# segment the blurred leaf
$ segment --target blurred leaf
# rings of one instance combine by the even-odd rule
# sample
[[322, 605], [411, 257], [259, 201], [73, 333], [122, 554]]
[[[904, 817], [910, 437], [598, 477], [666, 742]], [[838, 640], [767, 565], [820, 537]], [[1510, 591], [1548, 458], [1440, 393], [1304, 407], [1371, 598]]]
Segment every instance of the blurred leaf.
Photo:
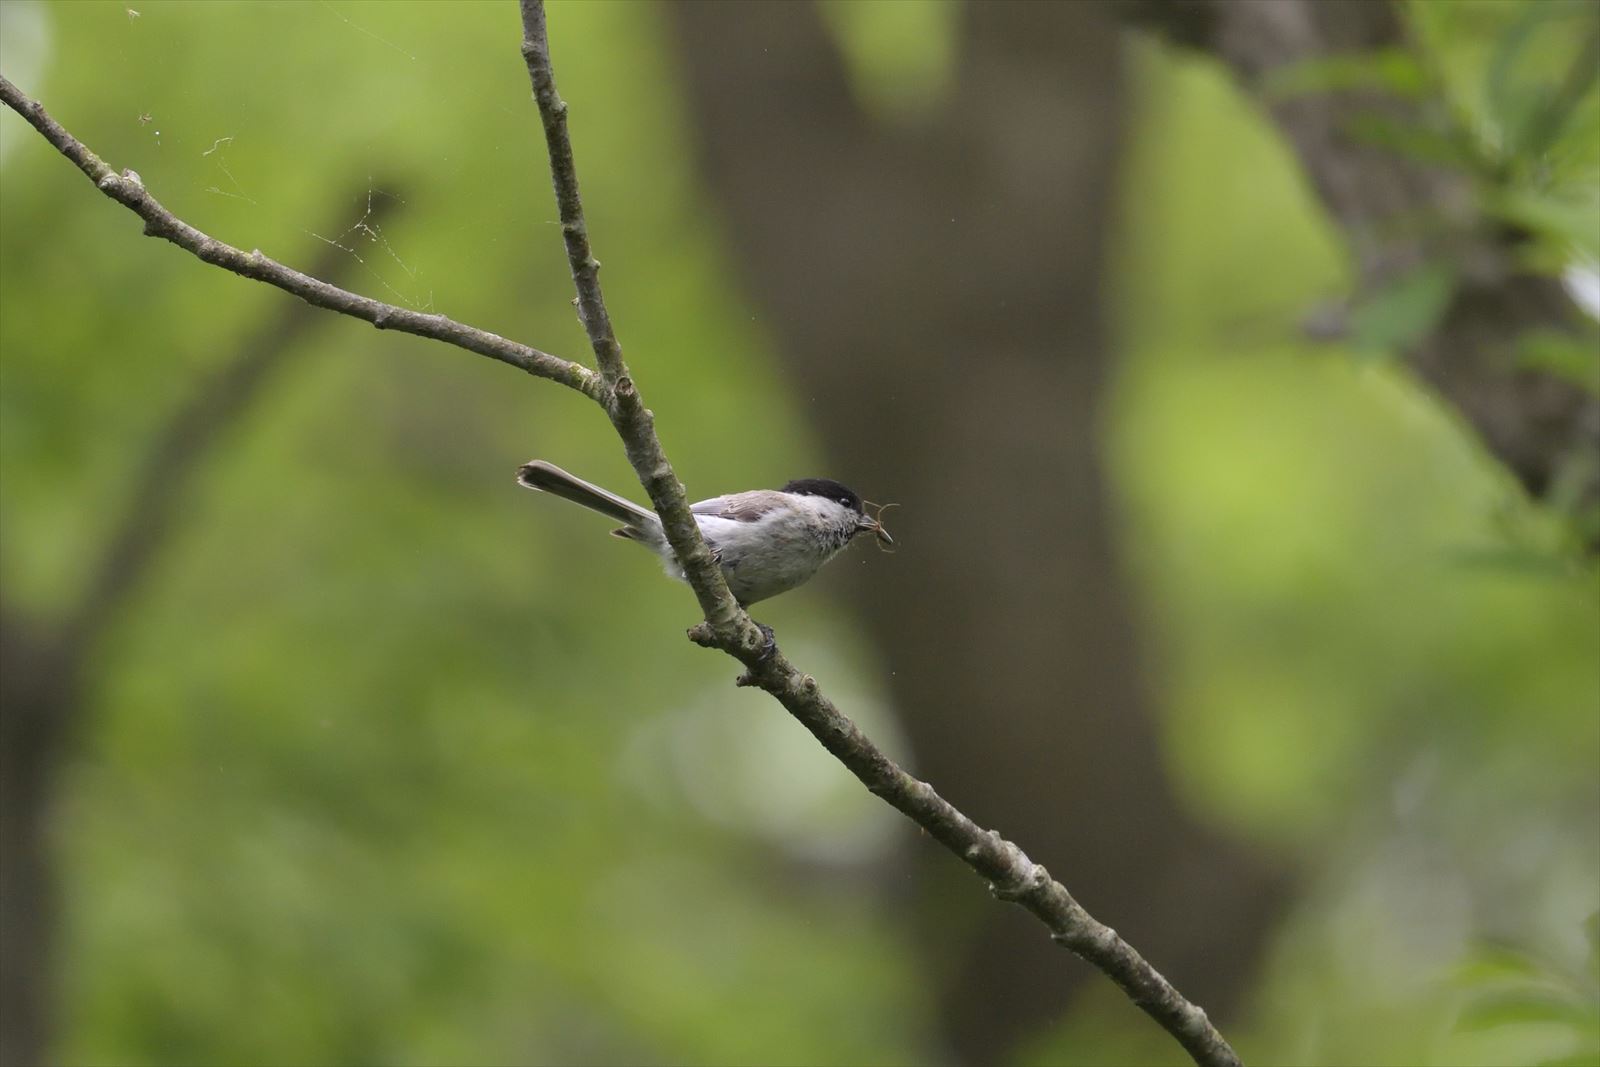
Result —
[[1478, 998], [1464, 1010], [1457, 1025], [1464, 1030], [1482, 1030], [1506, 1025], [1555, 1023], [1576, 1028], [1588, 1027], [1594, 1025], [1596, 1009], [1571, 995], [1555, 989], [1541, 990], [1532, 987], [1512, 992], [1488, 995]]
[[1362, 299], [1351, 312], [1351, 336], [1356, 346], [1367, 351], [1390, 353], [1406, 349], [1432, 330], [1447, 307], [1455, 287], [1456, 278], [1453, 270], [1443, 263], [1426, 263]]
[[[1539, 1062], [1556, 1064], [1593, 1063], [1600, 1052], [1600, 987], [1595, 978], [1523, 952], [1505, 948], [1493, 948], [1478, 953], [1457, 971], [1455, 984], [1464, 985], [1474, 994], [1457, 1018], [1456, 1031], [1468, 1033], [1490, 1031], [1505, 1027], [1531, 1026], [1552, 1027], [1568, 1032], [1572, 1051], [1556, 1058], [1541, 1057]], [[1586, 935], [1594, 925], [1593, 918], [1584, 924]]]
[[1533, 188], [1523, 185], [1490, 193], [1485, 199], [1485, 206], [1490, 213], [1548, 240], [1554, 247], [1555, 268], [1571, 257], [1574, 250], [1586, 260], [1600, 260], [1600, 189], [1590, 183], [1581, 183], [1559, 189]]
[[1517, 144], [1517, 133], [1525, 119], [1533, 97], [1526, 86], [1518, 82], [1515, 75], [1519, 60], [1526, 51], [1537, 30], [1557, 13], [1558, 4], [1532, 4], [1524, 6], [1521, 16], [1497, 40], [1492, 59], [1485, 69], [1483, 95], [1491, 118], [1502, 131], [1502, 143], [1509, 148]]
[[1284, 100], [1305, 95], [1346, 91], [1377, 91], [1408, 99], [1417, 99], [1426, 95], [1429, 89], [1427, 74], [1412, 49], [1397, 47], [1366, 52], [1350, 53], [1321, 57], [1281, 67], [1271, 72], [1264, 82], [1263, 93], [1270, 100]]
[[923, 118], [943, 104], [954, 75], [963, 6], [951, 0], [915, 3], [875, 0], [828, 0], [818, 8], [837, 42], [848, 69], [853, 91], [867, 109], [886, 120]]
[[1372, 111], [1352, 116], [1347, 123], [1344, 132], [1358, 141], [1420, 163], [1474, 172], [1486, 171], [1487, 167], [1471, 140], [1450, 127], [1400, 120], [1391, 116]]
[[1518, 364], [1527, 368], [1542, 370], [1568, 381], [1595, 395], [1600, 397], [1600, 342], [1590, 330], [1584, 337], [1552, 330], [1540, 331], [1527, 334], [1519, 340], [1516, 350]]
[[1586, 1050], [1573, 1053], [1569, 1055], [1552, 1059], [1539, 1060], [1537, 1067], [1600, 1067], [1600, 1051], [1592, 1050]]
[[1449, 561], [1460, 568], [1509, 575], [1557, 579], [1569, 579], [1575, 574], [1575, 566], [1571, 559], [1555, 550], [1526, 546], [1506, 545], [1481, 548], [1461, 549], [1448, 554]]
[[1453, 984], [1469, 989], [1478, 989], [1499, 983], [1521, 983], [1537, 981], [1543, 977], [1544, 969], [1538, 961], [1528, 954], [1509, 948], [1496, 947], [1482, 950], [1455, 969]]
[[[1522, 14], [1500, 38], [1485, 74], [1484, 97], [1491, 119], [1500, 130], [1502, 154], [1512, 158], [1543, 153], [1560, 133], [1572, 110], [1595, 82], [1593, 49], [1600, 29], [1595, 17], [1600, 10], [1592, 3], [1547, 1], [1525, 5]], [[1550, 47], [1576, 35], [1581, 39], [1578, 55], [1559, 68], [1551, 62]], [[1566, 77], [1558, 81], [1551, 76], [1553, 70], [1565, 72]]]

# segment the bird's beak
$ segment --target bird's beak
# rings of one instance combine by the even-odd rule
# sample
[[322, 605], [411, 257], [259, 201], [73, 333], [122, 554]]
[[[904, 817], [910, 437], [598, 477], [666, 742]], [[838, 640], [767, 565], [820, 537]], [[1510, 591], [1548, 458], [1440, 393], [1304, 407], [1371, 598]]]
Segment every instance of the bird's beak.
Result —
[[864, 516], [857, 521], [857, 532], [871, 532], [875, 534], [881, 543], [893, 547], [894, 541], [878, 520]]

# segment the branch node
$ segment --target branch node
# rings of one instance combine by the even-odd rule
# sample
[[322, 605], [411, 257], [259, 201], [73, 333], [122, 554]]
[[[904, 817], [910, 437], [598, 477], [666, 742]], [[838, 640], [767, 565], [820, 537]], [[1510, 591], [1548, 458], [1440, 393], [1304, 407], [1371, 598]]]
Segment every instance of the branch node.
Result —
[[1042, 869], [1037, 864], [1020, 877], [1002, 882], [998, 880], [990, 883], [990, 891], [999, 899], [1011, 902], [1021, 901], [1042, 886], [1040, 876]]
[[686, 631], [688, 637], [693, 643], [706, 648], [720, 648], [720, 643], [715, 632], [709, 623], [703, 621], [693, 626]]
[[750, 619], [751, 625], [743, 630], [741, 637], [741, 644], [744, 651], [755, 653], [759, 664], [765, 664], [777, 654], [778, 650], [775, 633], [770, 626]]
[[1048, 871], [1042, 864], [1034, 864], [1029, 880], [1028, 893], [1041, 892], [1048, 887], [1052, 881]]

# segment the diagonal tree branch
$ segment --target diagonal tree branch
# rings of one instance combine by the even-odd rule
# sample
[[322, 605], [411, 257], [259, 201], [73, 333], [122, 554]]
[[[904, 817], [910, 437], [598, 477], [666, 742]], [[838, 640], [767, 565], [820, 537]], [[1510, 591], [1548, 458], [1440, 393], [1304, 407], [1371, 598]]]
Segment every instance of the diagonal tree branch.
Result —
[[[1225, 1021], [1247, 992], [1290, 885], [1275, 862], [1194, 817], [1171, 786], [1124, 563], [1101, 437], [1118, 358], [1106, 288], [1115, 196], [1133, 93], [1120, 27], [1105, 4], [1000, 0], [952, 5], [949, 83], [924, 97], [914, 119], [880, 112], [857, 95], [842, 36], [817, 3], [739, 4], [681, 0], [668, 17], [690, 119], [689, 139], [736, 265], [742, 304], [759, 311], [777, 357], [832, 462], [842, 463], [851, 484], [888, 487], [910, 510], [938, 508], [938, 534], [847, 591], [877, 648], [899, 668], [885, 680], [904, 717], [917, 774], [1048, 863], [1072, 856], [1071, 892], [1136, 944], [1176, 986]], [[936, 1031], [959, 1063], [997, 1063], [1056, 1021], [1100, 976], [1061, 957], [1015, 909], [988, 907], [957, 935], [930, 941]], [[957, 872], [938, 848], [915, 855], [921, 920], [936, 916]], [[1005, 513], [1007, 551], [995, 552], [994, 514]], [[1098, 806], [1116, 818], [1061, 817]], [[1049, 662], [1052, 685], [1040, 685], [1039, 663]], [[973, 708], [994, 708], [974, 730]], [[1018, 581], [1017, 552], [1026, 556], [1026, 580]], [[1064, 706], [1061, 693], [1095, 694]], [[958, 486], [960, 507], [939, 505]], [[925, 610], [936, 587], [941, 611]]]
[[0, 77], [0, 97], [111, 197], [146, 220], [146, 234], [162, 237], [211, 264], [283, 289], [311, 303], [388, 328], [440, 340], [578, 390], [601, 404], [623, 441], [629, 460], [654, 505], [706, 618], [689, 632], [697, 644], [726, 651], [747, 666], [739, 684], [757, 686], [772, 695], [872, 792], [910, 818], [985, 879], [996, 897], [1021, 905], [1044, 923], [1053, 938], [1104, 973], [1203, 1067], [1238, 1067], [1241, 1061], [1201, 1008], [1186, 999], [1116, 932], [1093, 918], [1045, 869], [997, 832], [984, 829], [888, 757], [822, 693], [815, 679], [797, 670], [735, 603], [695, 524], [684, 492], [654, 433], [652, 418], [629, 375], [605, 308], [584, 221], [563, 103], [555, 89], [543, 7], [539, 0], [521, 0], [524, 34], [522, 48], [544, 128], [564, 236], [585, 329], [595, 351], [599, 372], [437, 315], [425, 315], [362, 297], [295, 271], [256, 252], [246, 253], [209, 237], [165, 210], [130, 172], [119, 175], [51, 119], [42, 107]]
[[985, 831], [926, 784], [899, 767], [821, 692], [815, 679], [798, 671], [778, 650], [765, 648], [755, 624], [734, 602], [695, 525], [682, 487], [674, 475], [627, 373], [604, 303], [583, 217], [573, 154], [566, 128], [567, 106], [556, 91], [542, 0], [520, 0], [524, 32], [522, 51], [542, 118], [565, 241], [583, 320], [609, 391], [602, 400], [626, 446], [629, 459], [665, 523], [668, 539], [680, 559], [696, 561], [684, 569], [707, 617], [691, 631], [691, 638], [703, 646], [718, 648], [743, 661], [748, 672], [739, 683], [759, 687], [773, 696], [870, 790], [910, 818], [985, 878], [998, 898], [1018, 903], [1045, 923], [1054, 939], [1102, 971], [1203, 1065], [1238, 1065], [1237, 1055], [1199, 1007], [1191, 1003], [1112, 929], [1096, 921], [1047, 870], [995, 831]]
[[522, 49], [542, 121], [567, 254], [577, 292], [579, 312], [594, 351], [604, 385], [599, 400], [622, 438], [629, 460], [663, 522], [664, 531], [698, 599], [704, 615], [723, 637], [756, 651], [766, 640], [735, 602], [691, 514], [683, 487], [677, 480], [655, 434], [652, 414], [645, 408], [630, 377], [604, 303], [598, 277], [600, 263], [592, 254], [583, 215], [572, 151], [566, 128], [567, 106], [557, 92], [550, 63], [543, 5], [535, 0], [521, 0], [524, 35]]

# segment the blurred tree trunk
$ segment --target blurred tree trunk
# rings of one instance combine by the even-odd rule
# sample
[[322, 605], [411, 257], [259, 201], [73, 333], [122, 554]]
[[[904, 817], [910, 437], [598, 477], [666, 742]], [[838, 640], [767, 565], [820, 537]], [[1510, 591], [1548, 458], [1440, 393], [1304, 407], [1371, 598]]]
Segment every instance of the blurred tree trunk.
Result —
[[[1197, 1002], [1217, 1014], [1236, 1002], [1279, 898], [1277, 879], [1184, 816], [1167, 784], [1104, 483], [1098, 425], [1108, 371], [1105, 253], [1125, 110], [1118, 32], [1099, 4], [982, 3], [964, 8], [957, 80], [928, 125], [875, 123], [857, 104], [835, 45], [812, 4], [687, 4], [672, 6], [705, 171], [751, 289], [839, 475], [865, 492], [901, 501], [893, 526], [904, 547], [857, 603], [886, 659], [920, 774], [979, 820], [1003, 827]], [[945, 930], [978, 924], [952, 961], [941, 1013], [958, 1056], [993, 1063], [1063, 1012], [1073, 985], [1084, 976], [1020, 914], [979, 904], [956, 887], [927, 893], [930, 915]], [[950, 866], [929, 850], [930, 875], [941, 888]]]
[[[50, 829], [61, 778], [76, 734], [91, 711], [84, 697], [86, 668], [93, 663], [106, 633], [117, 623], [184, 519], [182, 503], [198, 470], [261, 396], [262, 389], [299, 350], [310, 328], [328, 317], [301, 301], [281, 301], [255, 331], [242, 338], [233, 357], [195, 387], [139, 453], [122, 513], [114, 516], [101, 556], [85, 569], [91, 577], [59, 623], [28, 617], [0, 598], [0, 1067], [37, 1067], [49, 1058], [58, 968], [54, 953], [58, 902]], [[353, 261], [346, 249], [332, 244], [321, 250], [310, 274], [332, 282], [347, 274]], [[336, 204], [336, 219], [347, 217], [350, 204], [369, 200], [365, 224], [376, 227], [401, 201], [390, 195], [373, 202], [365, 190]]]
[[77, 705], [80, 671], [68, 648], [59, 639], [24, 621], [0, 601], [0, 1067], [35, 1067], [43, 1061], [55, 986], [51, 946], [55, 897], [48, 841], [49, 815], [72, 709]]

